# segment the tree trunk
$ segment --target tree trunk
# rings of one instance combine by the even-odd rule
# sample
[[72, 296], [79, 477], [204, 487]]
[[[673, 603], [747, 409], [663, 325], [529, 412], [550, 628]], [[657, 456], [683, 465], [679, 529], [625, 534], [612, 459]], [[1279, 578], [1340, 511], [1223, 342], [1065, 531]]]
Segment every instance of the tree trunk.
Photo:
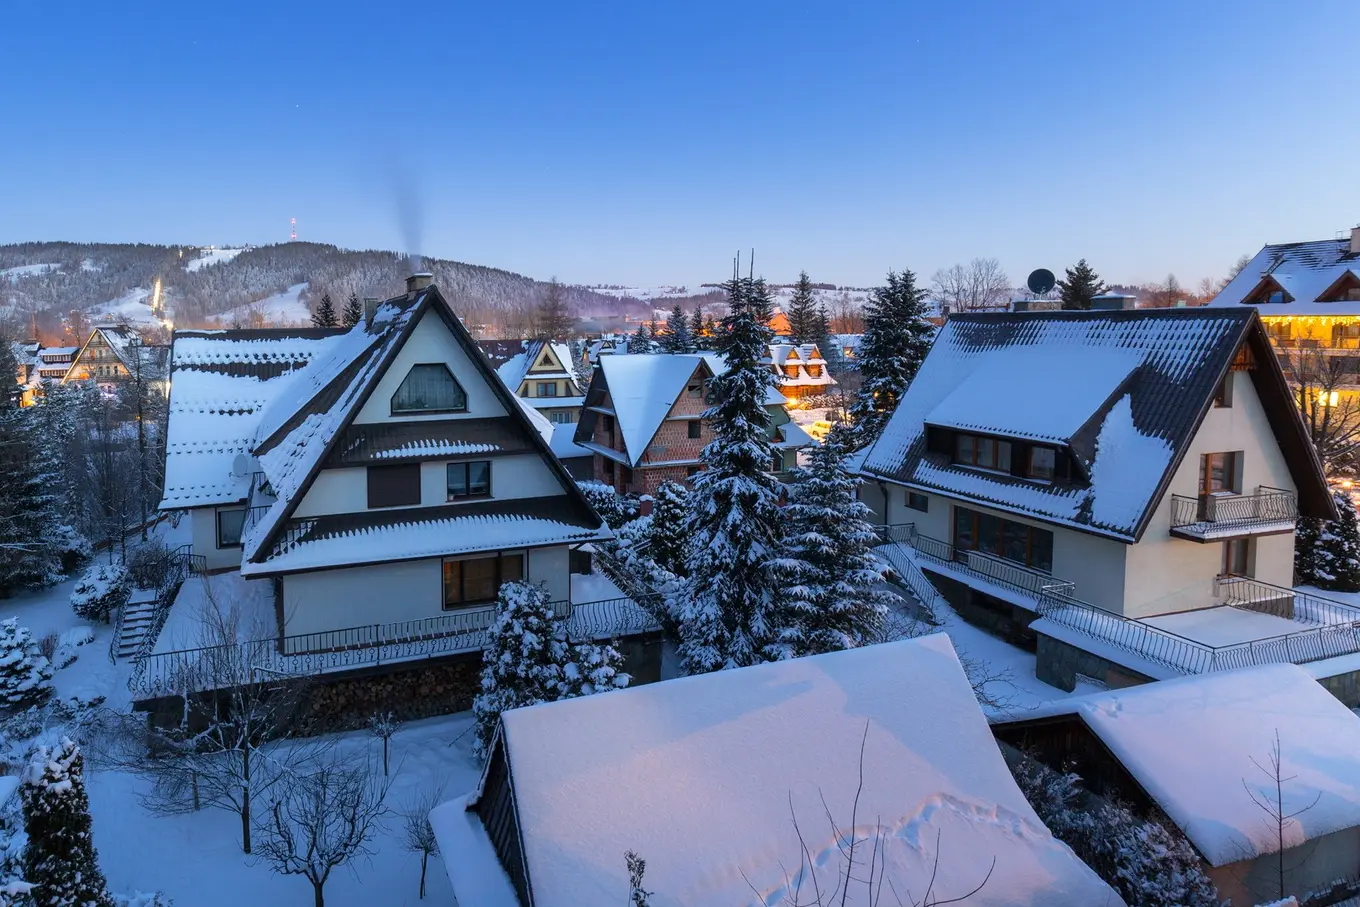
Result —
[[243, 851], [247, 854], [251, 854], [250, 817], [250, 752], [248, 744], [242, 751], [243, 766], [242, 805], [241, 811], [243, 846]]
[[324, 907], [324, 903], [323, 882], [317, 882], [313, 881], [314, 893], [314, 907]]
[[426, 872], [428, 856], [428, 851], [422, 851], [421, 870], [419, 893], [419, 898], [422, 899], [425, 897], [426, 887]]
[[383, 755], [384, 777], [389, 777], [389, 737], [383, 737]]

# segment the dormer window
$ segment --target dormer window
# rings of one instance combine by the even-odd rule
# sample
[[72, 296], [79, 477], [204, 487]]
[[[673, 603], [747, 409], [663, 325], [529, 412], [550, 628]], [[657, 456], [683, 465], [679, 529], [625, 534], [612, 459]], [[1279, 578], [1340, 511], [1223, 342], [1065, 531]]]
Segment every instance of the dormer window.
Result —
[[420, 414], [467, 411], [467, 395], [445, 364], [414, 364], [391, 399], [391, 414]]
[[1051, 448], [1035, 446], [1030, 449], [1028, 474], [1030, 478], [1046, 481], [1053, 481], [1056, 465], [1056, 451]]
[[997, 440], [992, 438], [960, 433], [956, 437], [954, 462], [963, 465], [1009, 473], [1011, 468], [1011, 446], [1009, 442]]

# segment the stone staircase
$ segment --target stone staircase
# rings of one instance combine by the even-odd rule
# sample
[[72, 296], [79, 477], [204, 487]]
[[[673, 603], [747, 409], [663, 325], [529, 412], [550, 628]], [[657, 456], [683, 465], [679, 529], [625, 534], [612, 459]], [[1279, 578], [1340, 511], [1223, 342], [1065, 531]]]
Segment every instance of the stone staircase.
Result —
[[158, 604], [158, 595], [156, 590], [136, 588], [132, 593], [128, 601], [123, 607], [119, 628], [116, 653], [120, 659], [136, 655], [152, 626]]

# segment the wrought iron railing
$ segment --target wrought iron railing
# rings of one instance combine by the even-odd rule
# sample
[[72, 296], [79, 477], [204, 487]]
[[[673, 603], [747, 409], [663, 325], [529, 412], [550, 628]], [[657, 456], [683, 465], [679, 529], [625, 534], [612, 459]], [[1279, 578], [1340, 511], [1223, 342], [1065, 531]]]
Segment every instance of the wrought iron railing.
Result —
[[1183, 673], [1196, 674], [1215, 669], [1214, 650], [1209, 646], [1142, 622], [1123, 617], [1055, 590], [1046, 594], [1040, 603], [1039, 612], [1043, 617], [1163, 666]]
[[988, 582], [1037, 600], [1048, 587], [1069, 593], [1074, 589], [1073, 584], [1050, 575], [985, 552], [958, 548], [951, 543], [923, 535], [916, 531], [915, 524], [896, 524], [878, 528], [884, 541], [907, 545], [927, 559]]
[[[879, 548], [878, 552], [893, 570], [897, 578], [915, 597], [929, 613], [929, 617], [932, 622], [938, 622], [942, 614], [941, 606], [947, 606], [947, 603], [934, 585], [920, 569], [914, 558], [903, 551], [903, 543], [894, 544], [890, 532], [879, 532], [886, 543]], [[879, 530], [889, 530], [897, 528], [884, 526]], [[913, 532], [915, 524], [906, 524]]]
[[[206, 573], [206, 556], [192, 554], [192, 546], [186, 543], [171, 551], [167, 558], [167, 570], [158, 584], [152, 617], [138, 650], [132, 657], [140, 658], [149, 652], [166, 620], [171, 606], [179, 589], [189, 576]], [[126, 601], [119, 609], [110, 640], [109, 657], [111, 663], [116, 663], [124, 629], [127, 607]]]
[[1261, 485], [1253, 495], [1216, 494], [1193, 497], [1172, 495], [1171, 528], [1200, 528], [1205, 530], [1222, 527], [1236, 527], [1249, 528], [1251, 524], [1269, 524], [1291, 522], [1297, 519], [1297, 496], [1291, 491]]
[[1304, 623], [1331, 626], [1345, 624], [1360, 623], [1360, 607], [1321, 597], [1294, 589], [1269, 584], [1252, 578], [1237, 576], [1219, 576], [1215, 582], [1215, 596], [1221, 603]]
[[[150, 654], [139, 660], [129, 680], [129, 688], [137, 697], [149, 699], [211, 690], [242, 681], [238, 675], [245, 674], [254, 682], [273, 677], [298, 677], [338, 670], [377, 666], [477, 651], [489, 643], [487, 632], [495, 616], [494, 605], [423, 620], [345, 628], [327, 632], [248, 641], [243, 643]], [[581, 641], [647, 633], [657, 629], [653, 617], [629, 598], [618, 598], [586, 603], [554, 602], [552, 606], [569, 639]]]

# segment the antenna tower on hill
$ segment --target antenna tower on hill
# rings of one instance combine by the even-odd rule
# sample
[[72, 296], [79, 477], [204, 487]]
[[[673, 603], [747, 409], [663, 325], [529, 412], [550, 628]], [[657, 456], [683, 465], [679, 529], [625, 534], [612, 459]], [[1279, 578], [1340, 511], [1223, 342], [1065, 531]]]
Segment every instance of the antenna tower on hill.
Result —
[[296, 223], [296, 218], [292, 216], [291, 221], [291, 228], [290, 241], [295, 242], [297, 241]]

